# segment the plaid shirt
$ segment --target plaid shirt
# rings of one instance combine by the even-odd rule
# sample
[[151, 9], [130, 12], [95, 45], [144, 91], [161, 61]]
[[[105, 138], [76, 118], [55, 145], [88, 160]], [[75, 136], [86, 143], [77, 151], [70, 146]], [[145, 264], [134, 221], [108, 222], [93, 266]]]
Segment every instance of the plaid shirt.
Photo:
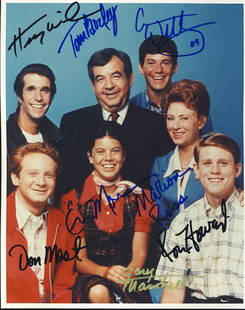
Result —
[[31, 267], [35, 273], [39, 281], [39, 289], [41, 300], [44, 300], [44, 269], [45, 251], [47, 232], [47, 211], [43, 213], [39, 216], [34, 215], [26, 209], [26, 207], [22, 205], [21, 201], [18, 199], [18, 195], [16, 195], [16, 215], [18, 223], [19, 228], [24, 234], [27, 240], [28, 248], [28, 257], [32, 256], [33, 257], [40, 257], [41, 264], [37, 263]]
[[[152, 215], [157, 216], [156, 209], [151, 201], [149, 191], [145, 190], [143, 195], [131, 192], [115, 201], [114, 209], [102, 198], [100, 202], [100, 196], [97, 191], [92, 173], [86, 180], [81, 192], [73, 190], [61, 197], [60, 203], [60, 207], [66, 215], [68, 206], [72, 206], [73, 214], [67, 222], [69, 228], [73, 225], [75, 215], [78, 220], [80, 215], [80, 223], [73, 232], [80, 232], [82, 238], [86, 238], [87, 248], [87, 256], [98, 264], [106, 266], [116, 264], [127, 265], [131, 259], [132, 251], [132, 240], [134, 232], [140, 232], [151, 233], [154, 222]], [[146, 194], [148, 199], [144, 198]]]
[[[146, 202], [146, 206], [144, 206], [138, 201], [139, 205], [137, 209], [136, 202], [138, 195], [132, 192], [126, 196], [118, 199], [115, 203], [115, 208], [113, 210], [108, 206], [102, 198], [100, 211], [97, 210], [97, 218], [94, 218], [96, 213], [96, 205], [98, 205], [99, 194], [97, 192], [92, 173], [86, 180], [83, 189], [83, 191], [79, 200], [78, 209], [84, 220], [84, 229], [87, 246], [87, 254], [90, 259], [101, 265], [108, 266], [121, 264], [122, 265], [126, 265], [130, 262], [132, 254], [132, 241], [134, 232], [143, 232], [150, 233], [153, 225], [154, 221], [149, 214], [152, 206], [151, 202]], [[146, 189], [146, 192], [149, 196], [149, 192]]]
[[[162, 277], [168, 275], [167, 280], [174, 284], [179, 280], [184, 279], [186, 286], [195, 291], [192, 296], [203, 299], [207, 297], [216, 297], [224, 295], [232, 296], [238, 298], [243, 298], [243, 241], [244, 237], [243, 230], [243, 208], [237, 198], [239, 193], [235, 190], [231, 196], [226, 202], [227, 222], [226, 230], [223, 233], [221, 225], [218, 229], [213, 228], [197, 243], [199, 247], [199, 252], [195, 249], [194, 244], [190, 239], [186, 240], [186, 234], [191, 235], [190, 224], [193, 232], [202, 227], [208, 228], [208, 221], [225, 222], [220, 206], [216, 209], [210, 207], [205, 196], [197, 201], [177, 216], [172, 223], [166, 235], [164, 248], [168, 254], [177, 245], [181, 248], [191, 247], [190, 253], [186, 252], [179, 253], [176, 259], [172, 253], [170, 256], [173, 261], [171, 262], [168, 257], [161, 256], [157, 270], [155, 274]], [[182, 230], [188, 225], [188, 232]], [[193, 234], [196, 241], [197, 241], [197, 235]]]

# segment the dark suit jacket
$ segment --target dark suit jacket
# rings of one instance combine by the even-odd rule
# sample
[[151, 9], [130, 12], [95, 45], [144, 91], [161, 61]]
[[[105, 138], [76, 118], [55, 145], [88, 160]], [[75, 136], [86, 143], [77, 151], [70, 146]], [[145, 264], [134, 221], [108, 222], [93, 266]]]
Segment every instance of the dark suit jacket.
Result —
[[[155, 158], [161, 154], [165, 154], [169, 152], [173, 145], [165, 127], [165, 123], [163, 117], [146, 109], [130, 104], [124, 121], [122, 125], [122, 135], [126, 142], [126, 159], [122, 171], [123, 178], [136, 183], [139, 183], [150, 175], [153, 162]], [[73, 187], [79, 187], [86, 177], [91, 173], [92, 168], [87, 158], [86, 149], [88, 133], [88, 128], [98, 122], [103, 121], [102, 110], [100, 105], [89, 106], [63, 115], [60, 128], [63, 135], [64, 142], [63, 147], [64, 169], [62, 181], [63, 188], [62, 192], [66, 192]], [[141, 188], [149, 185], [149, 181], [147, 184], [141, 184]]]

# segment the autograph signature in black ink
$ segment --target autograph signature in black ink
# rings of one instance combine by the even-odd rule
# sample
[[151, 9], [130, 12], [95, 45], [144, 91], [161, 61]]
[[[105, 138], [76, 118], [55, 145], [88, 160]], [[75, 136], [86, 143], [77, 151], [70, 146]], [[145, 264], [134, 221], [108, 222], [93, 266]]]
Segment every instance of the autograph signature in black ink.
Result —
[[[197, 229], [193, 231], [192, 220], [190, 220], [183, 230], [174, 235], [179, 236], [184, 233], [185, 237], [185, 246], [183, 247], [176, 245], [171, 251], [167, 252], [165, 248], [166, 230], [167, 229], [163, 229], [159, 234], [157, 239], [160, 246], [162, 250], [162, 255], [168, 258], [173, 263], [173, 257], [177, 259], [180, 253], [185, 252], [191, 255], [191, 249], [195, 249], [198, 253], [200, 250], [199, 244], [202, 240], [206, 234], [210, 233], [212, 229], [218, 230], [221, 227], [223, 234], [226, 230], [227, 226], [227, 220], [231, 216], [227, 216], [225, 200], [222, 200], [221, 208], [223, 217], [224, 217], [224, 221], [219, 222], [215, 219], [207, 222], [207, 226], [201, 226]], [[162, 234], [162, 239], [161, 237]]]
[[[192, 32], [195, 36], [190, 43], [190, 47], [192, 51], [189, 53], [181, 53], [175, 56], [181, 57], [193, 55], [200, 53], [204, 49], [205, 45], [205, 39], [203, 34], [198, 28], [208, 25], [214, 24], [217, 22], [208, 22], [191, 26], [192, 27], [184, 27], [184, 21], [189, 17], [199, 15], [197, 14], [185, 14], [183, 9], [180, 14], [175, 16], [160, 20], [157, 20], [153, 22], [147, 23], [144, 22], [145, 13], [143, 8], [141, 6], [137, 11], [136, 15], [135, 26], [135, 30], [138, 32], [144, 31], [144, 35], [145, 39], [153, 35], [152, 29], [158, 27], [159, 29], [159, 35], [163, 35], [170, 39], [185, 34], [183, 33]], [[193, 47], [197, 47], [197, 50], [193, 51]], [[157, 45], [161, 42], [152, 42]]]
[[[8, 51], [13, 49], [16, 58], [17, 56], [17, 48], [19, 47], [20, 51], [28, 46], [35, 40], [39, 38], [40, 44], [43, 44], [44, 39], [47, 32], [50, 32], [59, 27], [63, 24], [67, 22], [71, 22], [76, 23], [81, 20], [97, 13], [101, 10], [101, 8], [87, 15], [83, 14], [80, 18], [78, 15], [80, 12], [80, 5], [78, 2], [74, 2], [69, 5], [61, 19], [56, 23], [48, 21], [46, 21], [48, 15], [46, 14], [43, 15], [30, 24], [26, 29], [22, 29], [18, 26], [18, 33], [14, 35], [13, 41], [11, 43], [8, 47]], [[42, 21], [46, 22], [44, 26], [43, 30], [42, 30], [37, 33], [32, 28]], [[60, 15], [63, 12], [59, 10], [55, 12]], [[30, 31], [35, 32], [29, 36]], [[24, 35], [27, 35], [27, 38], [24, 38]]]
[[[118, 28], [116, 12], [118, 5], [113, 6], [107, 9], [104, 8], [103, 4], [100, 4], [100, 9], [95, 12], [100, 12], [100, 17], [96, 19], [88, 18], [91, 15], [83, 15], [83, 26], [84, 30], [78, 34], [74, 38], [71, 32], [72, 32], [74, 28], [77, 24], [79, 20], [74, 23], [67, 32], [64, 37], [58, 49], [58, 54], [60, 53], [69, 35], [71, 45], [75, 59], [77, 56], [77, 52], [79, 52], [81, 48], [85, 41], [89, 39], [96, 34], [99, 29], [104, 27], [108, 30], [113, 30], [113, 35], [116, 36], [117, 34]], [[112, 22], [112, 26], [110, 28], [109, 23]]]
[[[127, 190], [122, 194], [118, 193], [116, 197], [114, 198], [107, 194], [106, 190], [104, 186], [100, 186], [99, 199], [91, 199], [86, 202], [86, 205], [92, 206], [93, 212], [93, 216], [88, 218], [84, 218], [78, 213], [79, 206], [74, 205], [70, 199], [67, 204], [66, 225], [67, 231], [75, 235], [81, 233], [83, 229], [84, 222], [88, 219], [97, 219], [101, 210], [102, 194], [106, 197], [108, 204], [114, 215], [116, 215], [116, 201], [122, 198], [126, 199], [130, 193], [133, 193], [133, 199], [130, 201], [135, 205], [138, 215], [141, 216], [142, 210], [145, 211], [150, 204], [150, 207], [148, 212], [149, 216], [153, 218], [157, 222], [159, 222], [159, 207], [155, 200], [156, 196], [151, 193], [150, 197], [146, 193], [141, 187], [141, 195], [137, 195], [132, 192], [142, 184], [149, 179], [157, 177], [157, 174], [153, 174], [148, 177], [144, 179], [133, 187]], [[177, 181], [178, 177], [181, 177], [192, 168], [188, 168], [184, 173], [179, 175], [177, 172], [172, 176], [167, 179], [167, 184], [162, 182], [161, 192], [160, 192], [158, 187], [158, 194], [157, 198], [159, 199], [162, 192], [167, 190], [169, 188], [174, 184], [173, 180]], [[181, 195], [178, 201], [174, 205], [178, 206], [184, 203], [187, 198]], [[170, 211], [166, 210], [166, 216]], [[157, 178], [158, 185], [160, 186], [159, 180]], [[173, 214], [171, 212], [169, 215]]]
[[[87, 246], [81, 246], [81, 237], [77, 236], [74, 241], [74, 246], [72, 249], [74, 252], [74, 256], [70, 257], [69, 253], [66, 249], [63, 253], [62, 249], [58, 248], [56, 244], [52, 247], [48, 246], [45, 246], [45, 255], [44, 264], [50, 263], [54, 260], [55, 264], [57, 264], [63, 261], [70, 261], [76, 259], [80, 261], [82, 261], [83, 260], [79, 258], [78, 254], [80, 250], [86, 247]], [[18, 254], [19, 252], [19, 269], [23, 271], [24, 270], [29, 266], [32, 267], [32, 266], [41, 265], [42, 264], [40, 256], [36, 257], [28, 256], [28, 253], [24, 246], [17, 244], [12, 247], [9, 251], [9, 256], [13, 256], [16, 249]], [[18, 250], [21, 249], [21, 252]]]

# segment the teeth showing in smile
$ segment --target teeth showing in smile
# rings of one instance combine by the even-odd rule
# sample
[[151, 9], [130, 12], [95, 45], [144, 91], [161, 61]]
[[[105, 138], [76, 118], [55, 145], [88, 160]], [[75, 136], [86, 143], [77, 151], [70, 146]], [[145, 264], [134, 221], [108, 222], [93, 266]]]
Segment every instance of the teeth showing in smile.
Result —
[[216, 179], [209, 179], [210, 182], [215, 183], [222, 181], [224, 179], [218, 178], [214, 178]]
[[156, 80], [161, 80], [165, 78], [161, 76], [160, 76], [153, 76], [153, 79]]
[[103, 167], [107, 169], [107, 168], [111, 168], [110, 169], [115, 167], [113, 166], [115, 165], [104, 165]]
[[30, 105], [34, 108], [35, 108], [39, 109], [44, 107], [44, 105]]
[[173, 136], [176, 137], [182, 137], [184, 133], [173, 133]]

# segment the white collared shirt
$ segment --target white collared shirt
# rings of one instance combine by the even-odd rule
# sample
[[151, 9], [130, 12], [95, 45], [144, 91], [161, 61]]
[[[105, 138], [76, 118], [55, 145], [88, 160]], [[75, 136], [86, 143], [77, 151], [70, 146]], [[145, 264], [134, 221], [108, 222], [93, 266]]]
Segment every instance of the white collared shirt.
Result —
[[39, 216], [36, 216], [27, 210], [27, 209], [22, 203], [18, 197], [18, 192], [16, 195], [16, 216], [19, 228], [19, 230], [23, 232], [27, 240], [28, 247], [27, 251], [28, 253], [28, 257], [36, 257], [34, 258], [40, 257], [41, 264], [37, 263], [36, 265], [30, 266], [35, 273], [38, 279], [39, 283], [39, 292], [42, 300], [44, 301], [44, 272], [45, 250], [47, 234], [47, 217], [48, 211], [44, 212]]
[[[178, 171], [180, 171], [182, 175], [183, 172], [181, 168], [180, 157], [179, 153], [179, 149], [178, 145], [175, 149], [173, 154], [171, 158], [170, 159], [169, 164], [167, 170], [164, 175], [164, 178], [167, 177], [171, 176], [174, 173]], [[183, 177], [179, 177], [177, 180], [177, 192], [178, 202], [180, 195], [184, 196], [185, 191], [186, 187], [191, 171], [193, 168], [194, 162], [195, 164], [194, 155], [190, 162], [188, 167], [191, 168], [190, 170], [183, 175]], [[184, 203], [180, 204], [180, 212], [183, 211], [184, 207]]]
[[[117, 112], [119, 115], [118, 120], [117, 118], [117, 123], [121, 125], [122, 125], [126, 116], [129, 104], [130, 103], [127, 103], [122, 110], [121, 110]], [[111, 112], [109, 112], [102, 108], [103, 119], [106, 121], [111, 121]]]

